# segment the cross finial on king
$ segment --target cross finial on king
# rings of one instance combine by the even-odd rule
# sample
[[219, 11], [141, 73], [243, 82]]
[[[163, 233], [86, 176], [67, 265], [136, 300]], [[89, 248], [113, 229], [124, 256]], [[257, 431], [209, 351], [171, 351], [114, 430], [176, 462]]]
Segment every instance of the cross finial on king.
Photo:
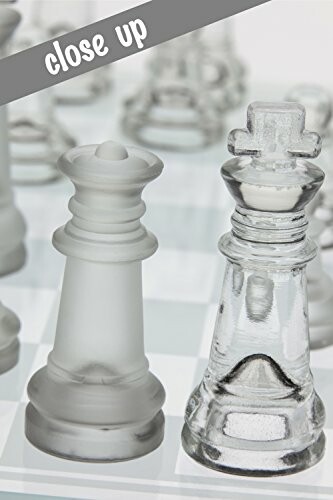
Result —
[[321, 150], [321, 137], [316, 133], [305, 130], [305, 109], [301, 104], [288, 102], [278, 103], [255, 102], [249, 105], [247, 113], [247, 129], [235, 129], [229, 134], [228, 143], [228, 148], [231, 153], [236, 156], [253, 156], [264, 160], [281, 161], [293, 158], [314, 158], [318, 156]]

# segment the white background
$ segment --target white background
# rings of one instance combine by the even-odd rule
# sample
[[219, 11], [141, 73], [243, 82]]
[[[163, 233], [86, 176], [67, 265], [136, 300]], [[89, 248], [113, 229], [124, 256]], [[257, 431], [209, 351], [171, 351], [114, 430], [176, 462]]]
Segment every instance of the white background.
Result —
[[[278, 84], [291, 85], [299, 83], [318, 83], [333, 89], [333, 0], [272, 0], [268, 3], [244, 12], [233, 17], [237, 42], [237, 50], [244, 60], [249, 70], [250, 78], [255, 82], [274, 82]], [[96, 20], [130, 8], [143, 2], [143, 0], [92, 0], [94, 5], [94, 15]], [[66, 12], [70, 19], [70, 12], [69, 5], [73, 0], [41, 0], [55, 5], [56, 12]], [[26, 18], [31, 0], [18, 0], [16, 7], [22, 9]], [[217, 22], [208, 29], [216, 38], [223, 22]], [[131, 64], [134, 58], [129, 58], [125, 64]], [[136, 56], [136, 71], [140, 57]], [[82, 3], [83, 0], [74, 0], [75, 3]]]

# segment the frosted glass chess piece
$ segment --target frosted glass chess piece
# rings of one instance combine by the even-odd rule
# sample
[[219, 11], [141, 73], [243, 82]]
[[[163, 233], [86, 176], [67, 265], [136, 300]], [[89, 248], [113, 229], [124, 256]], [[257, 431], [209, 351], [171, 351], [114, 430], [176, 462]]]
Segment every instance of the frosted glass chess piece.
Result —
[[150, 69], [150, 76], [137, 93], [125, 102], [123, 124], [125, 132], [133, 139], [147, 146], [162, 149], [181, 151], [190, 151], [207, 146], [221, 139], [223, 128], [220, 114], [216, 110], [215, 105], [209, 93], [205, 78], [201, 51], [198, 47], [198, 35], [194, 32], [164, 43], [154, 49]]
[[325, 223], [316, 216], [316, 211], [320, 203], [320, 198], [318, 195], [309, 203], [307, 211], [307, 215], [309, 219], [309, 236], [318, 244], [317, 255], [307, 266], [307, 285], [310, 335], [310, 348], [314, 349], [324, 347], [333, 344], [333, 283], [328, 274], [324, 271], [321, 256], [321, 251], [319, 243], [320, 236], [325, 229]]
[[[0, 111], [0, 222], [0, 275], [2, 276], [18, 270], [25, 264], [26, 254], [24, 243], [25, 231], [25, 225], [24, 220], [21, 214], [15, 206], [10, 177], [10, 169], [8, 139], [8, 134], [7, 111], [6, 106], [1, 106]], [[18, 335], [20, 328], [20, 323], [16, 315], [0, 302], [0, 373], [5, 372], [17, 364], [19, 355], [19, 348]], [[0, 55], [2, 56], [5, 52], [5, 47], [9, 39], [20, 21], [20, 16], [16, 10], [0, 4]]]
[[141, 261], [154, 253], [157, 248], [157, 239], [140, 224], [140, 217], [145, 213], [145, 205], [141, 198], [141, 193], [146, 184], [161, 174], [163, 164], [154, 154], [134, 148], [127, 148], [110, 141], [98, 146], [92, 145], [74, 148], [59, 160], [60, 170], [74, 182], [76, 191], [68, 206], [74, 217], [66, 225], [55, 232], [53, 240], [54, 246], [67, 257], [54, 347], [48, 358], [47, 365], [32, 376], [28, 387], [29, 403], [26, 413], [26, 434], [31, 443], [47, 452], [75, 460], [94, 461], [119, 461], [141, 456], [155, 449], [163, 440], [164, 418], [161, 408], [166, 397], [162, 385], [148, 369], [148, 363], [144, 354], [141, 270]]
[[[49, 88], [12, 102], [9, 106], [9, 134], [12, 164], [12, 178], [14, 183], [21, 184], [42, 184], [56, 180], [61, 176], [57, 166], [57, 160], [63, 152], [74, 146], [76, 142], [58, 120], [55, 112], [53, 88]], [[44, 41], [48, 38], [46, 32], [33, 23], [31, 19], [26, 18], [22, 27], [18, 32], [12, 44], [11, 53], [15, 53], [24, 50]]]
[[222, 168], [222, 176], [236, 202], [236, 208], [231, 220], [233, 230], [221, 238], [219, 248], [228, 259], [208, 367], [202, 381], [189, 398], [182, 435], [184, 449], [194, 459], [211, 468], [236, 474], [266, 476], [293, 473], [312, 466], [321, 459], [324, 451], [324, 407], [314, 389], [309, 363], [309, 341], [305, 266], [316, 254], [316, 244], [305, 235], [307, 224], [304, 208], [315, 195], [324, 179], [323, 171], [304, 159], [316, 157], [320, 151], [320, 139], [317, 134], [304, 130], [305, 111], [302, 105], [294, 103], [254, 103], [248, 107], [248, 129], [233, 130], [229, 136], [228, 150], [237, 157], [226, 162]]
[[320, 193], [321, 197], [316, 212], [316, 217], [324, 221], [326, 227], [320, 236], [320, 244], [323, 249], [328, 249], [333, 247], [333, 147], [332, 116], [333, 108], [331, 94], [324, 88], [317, 85], [304, 84], [297, 86], [290, 90], [287, 96], [287, 100], [300, 103], [305, 106], [307, 110], [306, 121], [307, 128], [315, 131], [321, 136], [323, 141], [321, 154], [317, 161], [319, 166], [325, 171], [325, 180]]
[[[96, 19], [95, 11], [97, 2], [93, 0], [86, 0], [82, 1], [74, 0], [35, 0], [34, 15], [35, 23], [47, 30], [48, 38], [56, 38], [62, 35], [82, 27], [93, 23]], [[56, 86], [54, 90], [57, 102], [66, 105], [77, 105], [88, 104], [94, 101], [99, 97], [108, 93], [111, 86], [111, 72], [110, 64], [66, 81]]]

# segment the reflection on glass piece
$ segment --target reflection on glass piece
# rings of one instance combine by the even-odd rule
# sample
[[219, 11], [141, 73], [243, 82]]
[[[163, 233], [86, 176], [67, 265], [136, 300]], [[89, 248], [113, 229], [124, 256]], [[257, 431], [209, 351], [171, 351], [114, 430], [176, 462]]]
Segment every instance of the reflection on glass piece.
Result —
[[304, 130], [305, 110], [301, 105], [290, 103], [255, 103], [248, 107], [248, 128], [232, 131], [229, 136], [229, 150], [244, 157], [230, 160], [222, 166], [222, 176], [237, 203], [232, 219], [232, 231], [221, 238], [219, 248], [227, 258], [227, 263], [219, 308], [208, 365], [202, 381], [189, 398], [182, 435], [184, 449], [191, 457], [208, 467], [234, 474], [261, 476], [288, 474], [308, 468], [318, 462], [323, 455], [325, 441], [323, 430], [325, 414], [323, 404], [314, 389], [309, 364], [309, 342], [305, 266], [316, 254], [315, 244], [306, 235], [307, 222], [304, 209], [315, 196], [324, 178], [323, 171], [303, 158], [317, 157], [321, 143], [319, 135]]
[[255, 273], [249, 277], [247, 282], [246, 299], [245, 297], [248, 317], [250, 321], [257, 321], [259, 322], [266, 319], [272, 308], [274, 283], [271, 279], [267, 277], [267, 273]]

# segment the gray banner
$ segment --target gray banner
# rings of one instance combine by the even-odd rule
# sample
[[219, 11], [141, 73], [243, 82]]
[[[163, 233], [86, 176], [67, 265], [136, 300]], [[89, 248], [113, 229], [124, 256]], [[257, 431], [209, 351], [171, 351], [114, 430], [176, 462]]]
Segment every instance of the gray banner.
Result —
[[[107, 18], [26, 50], [0, 60], [0, 105], [2, 105], [74, 77], [102, 66], [113, 62], [171, 39], [256, 6], [266, 3], [271, 0], [152, 0], [136, 7]], [[89, 50], [95, 45], [96, 54]], [[102, 38], [95, 35], [104, 36], [104, 44], [101, 46]], [[82, 45], [83, 39], [89, 42]], [[71, 62], [79, 65], [74, 67]], [[68, 49], [70, 45], [76, 47]], [[78, 55], [81, 62], [78, 64]], [[50, 68], [53, 74], [49, 72]]]

